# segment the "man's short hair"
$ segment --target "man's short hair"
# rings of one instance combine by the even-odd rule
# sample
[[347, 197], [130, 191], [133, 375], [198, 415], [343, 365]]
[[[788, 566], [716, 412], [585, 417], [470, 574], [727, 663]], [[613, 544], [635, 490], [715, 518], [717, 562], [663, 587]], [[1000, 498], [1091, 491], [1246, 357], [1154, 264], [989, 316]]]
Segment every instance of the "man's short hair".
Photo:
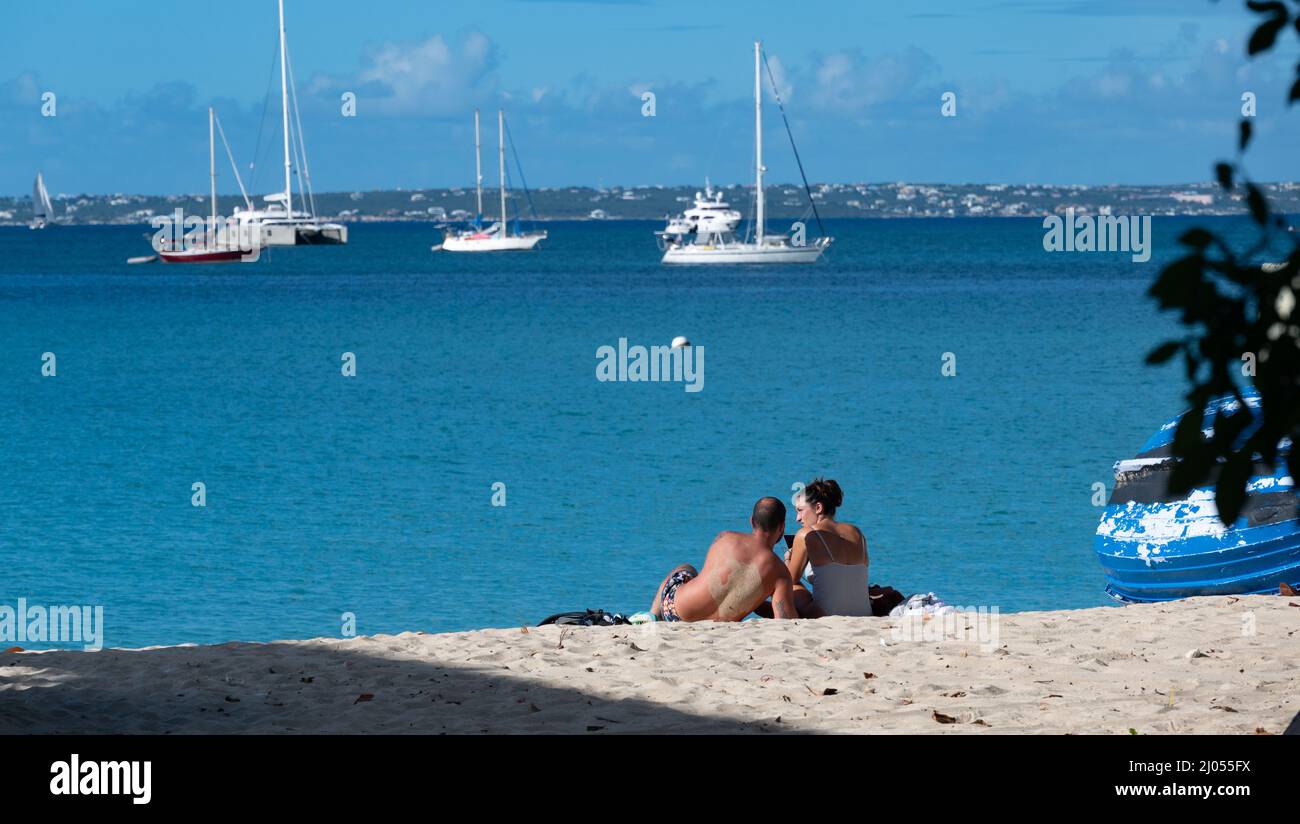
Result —
[[768, 496], [759, 499], [754, 507], [751, 518], [751, 522], [753, 526], [765, 532], [771, 532], [779, 530], [784, 531], [786, 516], [786, 508], [782, 501], [777, 498]]

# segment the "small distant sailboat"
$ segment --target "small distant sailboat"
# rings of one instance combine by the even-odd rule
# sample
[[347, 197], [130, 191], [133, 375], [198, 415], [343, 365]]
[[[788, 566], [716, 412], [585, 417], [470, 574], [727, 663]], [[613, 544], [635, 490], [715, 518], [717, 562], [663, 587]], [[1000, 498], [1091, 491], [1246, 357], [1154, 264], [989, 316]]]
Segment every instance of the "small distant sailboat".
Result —
[[[284, 0], [279, 0], [279, 49], [284, 177], [284, 191], [264, 196], [267, 207], [260, 209], [236, 210], [232, 217], [238, 222], [240, 239], [245, 246], [337, 245], [346, 244], [348, 240], [347, 226], [337, 223], [320, 221], [316, 213], [301, 122], [296, 99], [296, 89], [292, 83], [285, 32]], [[302, 210], [293, 209], [293, 167], [290, 147], [301, 159], [298, 169], [300, 179], [299, 194]], [[293, 108], [296, 130], [290, 127], [290, 93], [293, 89]]]
[[[166, 263], [207, 263], [236, 262], [254, 257], [246, 257], [246, 252], [228, 237], [220, 237], [217, 209], [215, 158], [215, 112], [210, 106], [209, 110], [211, 221], [201, 243], [195, 244], [185, 244], [183, 240], [179, 245], [171, 246], [165, 245], [157, 250], [159, 259]], [[144, 258], [133, 258], [127, 262], [151, 262]]]
[[33, 202], [33, 219], [28, 227], [33, 230], [47, 228], [53, 217], [53, 207], [42, 174], [38, 172], [34, 182], [32, 198]]
[[[800, 245], [786, 236], [767, 234], [765, 227], [765, 202], [763, 186], [764, 173], [762, 135], [762, 85], [761, 78], [762, 56], [761, 42], [754, 42], [755, 155], [756, 159], [754, 238], [741, 238], [721, 227], [717, 231], [697, 232], [692, 235], [680, 235], [673, 239], [660, 232], [660, 237], [668, 241], [662, 260], [666, 264], [704, 265], [709, 264], [764, 264], [809, 263], [817, 261], [832, 242], [832, 238], [823, 235], [809, 244]], [[805, 191], [809, 185], [804, 177]], [[815, 202], [812, 208], [816, 215]]]
[[500, 220], [486, 229], [482, 227], [483, 204], [479, 112], [475, 110], [475, 123], [477, 214], [472, 228], [458, 231], [448, 230], [442, 243], [431, 248], [435, 251], [466, 252], [522, 251], [534, 249], [540, 241], [547, 238], [547, 231], [516, 232], [512, 235], [508, 229], [504, 115], [502, 110], [498, 110], [500, 190]]

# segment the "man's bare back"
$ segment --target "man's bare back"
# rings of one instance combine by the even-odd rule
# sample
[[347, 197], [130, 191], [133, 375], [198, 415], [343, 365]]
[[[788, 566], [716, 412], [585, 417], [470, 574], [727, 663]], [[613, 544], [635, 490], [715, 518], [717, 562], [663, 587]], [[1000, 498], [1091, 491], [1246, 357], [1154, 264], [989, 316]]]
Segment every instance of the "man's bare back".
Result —
[[702, 570], [697, 575], [693, 567], [684, 564], [673, 570], [661, 585], [651, 608], [663, 620], [698, 621], [740, 621], [771, 597], [776, 617], [797, 617], [793, 604], [793, 586], [787, 567], [772, 551], [772, 547], [784, 534], [784, 507], [777, 499], [765, 498], [756, 505], [752, 533], [728, 531], [720, 533], [709, 548]]

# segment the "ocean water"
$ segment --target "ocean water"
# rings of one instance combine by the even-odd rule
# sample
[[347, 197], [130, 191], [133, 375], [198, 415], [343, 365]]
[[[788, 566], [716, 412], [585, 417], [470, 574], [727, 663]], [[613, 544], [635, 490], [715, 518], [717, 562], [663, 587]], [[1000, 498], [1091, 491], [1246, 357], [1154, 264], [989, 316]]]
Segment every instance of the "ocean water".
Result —
[[[347, 612], [360, 632], [443, 631], [534, 623], [553, 611], [588, 608], [644, 610], [666, 570], [684, 560], [698, 565], [716, 532], [743, 528], [757, 496], [791, 497], [792, 484], [825, 474], [846, 491], [841, 515], [868, 535], [873, 581], [1005, 611], [1089, 607], [1107, 603], [1091, 542], [1100, 514], [1092, 484], [1112, 485], [1111, 470], [1183, 404], [1179, 369], [1143, 366], [1144, 352], [1177, 328], [1144, 294], [1182, 229], [1199, 222], [1246, 233], [1242, 221], [1156, 218], [1154, 260], [1140, 265], [1122, 254], [1045, 253], [1037, 219], [830, 221], [836, 243], [827, 260], [813, 267], [680, 269], [660, 266], [649, 223], [555, 223], [541, 252], [505, 256], [431, 254], [429, 225], [355, 224], [349, 247], [271, 250], [259, 264], [203, 267], [126, 266], [125, 258], [149, 251], [139, 227], [0, 229], [0, 604], [102, 604], [108, 646], [339, 636]], [[705, 348], [704, 390], [690, 394], [681, 383], [597, 382], [596, 349], [607, 344], [666, 344], [679, 334]], [[41, 376], [43, 352], [57, 355], [57, 377]], [[342, 353], [356, 353], [356, 377], [341, 375]], [[193, 483], [206, 484], [206, 507], [191, 505]], [[956, 377], [941, 375], [944, 352], [956, 355]], [[505, 484], [505, 506], [492, 506], [494, 483]]]

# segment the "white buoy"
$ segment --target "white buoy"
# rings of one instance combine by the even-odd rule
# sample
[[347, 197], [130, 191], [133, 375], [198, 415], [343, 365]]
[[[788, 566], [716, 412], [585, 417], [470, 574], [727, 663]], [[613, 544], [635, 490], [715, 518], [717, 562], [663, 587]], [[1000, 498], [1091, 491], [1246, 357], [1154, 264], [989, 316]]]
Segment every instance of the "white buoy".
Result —
[[673, 340], [671, 345], [673, 349], [688, 347], [691, 345], [689, 339], [684, 336], [676, 336]]

